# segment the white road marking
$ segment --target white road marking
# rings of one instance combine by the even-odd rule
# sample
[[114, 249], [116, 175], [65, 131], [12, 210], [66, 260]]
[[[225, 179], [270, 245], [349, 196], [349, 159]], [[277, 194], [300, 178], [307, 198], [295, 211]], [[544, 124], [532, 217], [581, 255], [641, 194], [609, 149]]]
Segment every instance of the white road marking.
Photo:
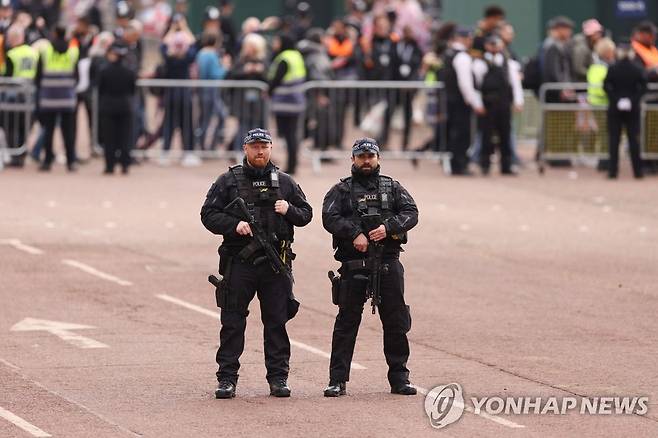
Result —
[[[218, 320], [219, 318], [219, 313], [174, 297], [164, 294], [156, 294], [156, 297], [163, 300], [211, 317]], [[330, 358], [331, 354], [301, 342], [291, 339], [290, 338], [290, 343], [294, 346], [325, 358]], [[354, 369], [363, 370], [367, 369], [366, 367], [353, 361], [350, 368]]]
[[132, 283], [114, 276], [100, 271], [90, 266], [75, 260], [66, 259], [61, 262], [67, 265], [73, 267], [100, 278], [108, 281], [113, 282], [122, 286], [131, 286]]
[[109, 348], [109, 346], [96, 340], [73, 333], [72, 330], [92, 329], [96, 327], [85, 325], [68, 323], [55, 321], [43, 320], [31, 318], [26, 318], [13, 326], [10, 330], [15, 332], [30, 331], [45, 331], [58, 337], [68, 343], [82, 349]]
[[0, 243], [8, 245], [13, 247], [18, 250], [23, 251], [32, 255], [43, 255], [44, 251], [29, 245], [24, 244], [18, 239], [8, 239], [0, 241]]
[[211, 317], [219, 320], [219, 313], [205, 308], [185, 301], [179, 299], [165, 294], [157, 294], [156, 297], [163, 300], [197, 312]]
[[[464, 405], [463, 407], [465, 411], [473, 414], [481, 416], [481, 417], [499, 424], [511, 428], [525, 428], [525, 426], [503, 418], [496, 416], [490, 415], [484, 412], [476, 412], [471, 406]], [[416, 385], [412, 385], [417, 389], [417, 391], [424, 395], [427, 395], [429, 391], [422, 387]]]
[[2, 363], [6, 366], [10, 368], [15, 371], [21, 370], [20, 369], [20, 368], [12, 363], [0, 358], [0, 363]]
[[1, 417], [14, 424], [14, 425], [35, 437], [49, 437], [53, 436], [49, 434], [20, 417], [5, 409], [0, 406], [0, 417]]
[[1, 358], [0, 357], [0, 362], [8, 366], [17, 376], [53, 396], [62, 399], [68, 403], [76, 406], [95, 417], [130, 436], [135, 437], [140, 437], [143, 435], [139, 435], [115, 422], [101, 414], [80, 403], [79, 402], [64, 395], [48, 388], [39, 382], [30, 378], [21, 372], [19, 367]]

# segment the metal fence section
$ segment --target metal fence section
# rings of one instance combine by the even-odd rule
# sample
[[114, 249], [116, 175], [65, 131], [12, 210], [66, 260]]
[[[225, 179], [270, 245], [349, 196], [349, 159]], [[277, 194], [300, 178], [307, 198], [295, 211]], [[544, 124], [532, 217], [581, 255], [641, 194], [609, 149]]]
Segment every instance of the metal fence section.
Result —
[[541, 124], [539, 140], [539, 151], [541, 160], [563, 160], [606, 157], [608, 153], [608, 136], [606, 112], [608, 106], [594, 106], [588, 103], [587, 98], [588, 83], [547, 83], [542, 85], [540, 90]]
[[385, 159], [423, 160], [448, 162], [447, 144], [445, 127], [446, 101], [444, 84], [440, 83], [430, 85], [423, 82], [397, 81], [311, 81], [304, 84], [307, 106], [304, 118], [302, 137], [305, 141], [304, 153], [311, 157], [314, 171], [319, 171], [324, 161], [349, 158], [351, 145], [356, 138], [367, 136], [377, 139], [382, 150], [381, 155]]
[[649, 84], [649, 92], [643, 97], [642, 114], [641, 141], [643, 158], [653, 160], [658, 159], [658, 84]]
[[532, 90], [524, 90], [524, 105], [523, 110], [519, 113], [514, 115], [514, 133], [517, 140], [524, 141], [536, 141], [540, 130], [541, 122], [541, 109], [539, 101]]
[[[248, 130], [256, 126], [267, 127], [269, 122], [269, 100], [267, 96], [268, 85], [261, 81], [142, 79], [137, 82], [138, 91], [134, 103], [134, 121], [132, 131], [133, 156], [159, 158], [165, 160], [192, 155], [196, 157], [211, 158], [238, 159], [242, 154], [242, 139]], [[97, 144], [103, 144], [103, 127], [102, 96], [96, 96], [94, 102], [99, 118], [97, 133], [98, 139]]]
[[22, 161], [27, 151], [26, 143], [32, 123], [35, 106], [36, 89], [33, 83], [28, 80], [9, 78], [0, 78], [0, 170], [8, 163]]

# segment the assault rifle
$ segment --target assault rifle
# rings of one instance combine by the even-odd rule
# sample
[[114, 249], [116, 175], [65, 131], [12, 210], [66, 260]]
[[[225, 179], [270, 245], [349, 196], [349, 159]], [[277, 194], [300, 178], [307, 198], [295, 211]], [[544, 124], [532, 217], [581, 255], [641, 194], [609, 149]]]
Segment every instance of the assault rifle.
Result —
[[[237, 197], [224, 208], [224, 212], [240, 220], [248, 223], [252, 232], [254, 241], [256, 242], [258, 247], [264, 251], [265, 255], [264, 259], [268, 260], [275, 274], [283, 273], [293, 284], [294, 280], [291, 272], [268, 239], [264, 230], [248, 209], [246, 204], [243, 198]], [[257, 258], [254, 264], [260, 264]]]

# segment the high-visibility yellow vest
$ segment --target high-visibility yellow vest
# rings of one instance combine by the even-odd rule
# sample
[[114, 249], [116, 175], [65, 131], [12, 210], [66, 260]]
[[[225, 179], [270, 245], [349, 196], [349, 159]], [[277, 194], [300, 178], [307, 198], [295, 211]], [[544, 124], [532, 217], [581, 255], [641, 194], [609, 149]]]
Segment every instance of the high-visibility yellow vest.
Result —
[[269, 72], [269, 79], [273, 79], [280, 63], [284, 60], [287, 66], [287, 71], [280, 85], [272, 92], [271, 109], [275, 114], [299, 114], [305, 110], [306, 102], [302, 85], [306, 77], [306, 69], [303, 58], [300, 52], [296, 50], [285, 50], [275, 57]]
[[77, 103], [75, 88], [76, 84], [75, 79], [75, 69], [79, 54], [79, 49], [71, 45], [65, 53], [56, 52], [52, 44], [48, 44], [43, 50], [41, 54], [42, 61], [42, 74], [39, 91], [39, 107], [41, 111], [73, 111]]
[[69, 47], [67, 51], [63, 53], [56, 52], [52, 44], [48, 44], [44, 49], [42, 53], [43, 59], [43, 71], [45, 74], [52, 73], [57, 74], [64, 73], [73, 73], [79, 56], [79, 49], [74, 46]]
[[271, 79], [273, 78], [281, 61], [285, 61], [288, 67], [286, 74], [283, 79], [284, 84], [297, 81], [303, 81], [306, 76], [306, 70], [303, 58], [300, 52], [296, 50], [285, 50], [275, 57], [269, 73]]
[[37, 50], [26, 44], [15, 47], [7, 52], [7, 57], [12, 63], [13, 69], [12, 73], [13, 77], [30, 79], [34, 79], [36, 75], [38, 59], [39, 56]]
[[604, 106], [608, 105], [608, 98], [603, 86], [604, 81], [607, 75], [608, 69], [607, 65], [600, 63], [595, 63], [590, 66], [587, 73], [588, 90], [587, 95], [588, 103], [595, 106]]

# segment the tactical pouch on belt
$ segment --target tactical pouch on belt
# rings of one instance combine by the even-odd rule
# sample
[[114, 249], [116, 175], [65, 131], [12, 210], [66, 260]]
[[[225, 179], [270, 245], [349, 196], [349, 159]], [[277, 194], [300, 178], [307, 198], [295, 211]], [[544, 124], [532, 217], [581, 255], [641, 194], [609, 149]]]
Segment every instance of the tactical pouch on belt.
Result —
[[208, 276], [208, 280], [215, 288], [215, 293], [216, 303], [217, 307], [222, 308], [226, 308], [226, 290], [225, 283], [223, 278], [219, 278], [213, 275]]
[[339, 305], [340, 299], [341, 280], [341, 276], [337, 276], [333, 271], [329, 271], [328, 276], [331, 282], [331, 286], [332, 302], [335, 305]]
[[218, 307], [226, 310], [237, 308], [237, 298], [235, 294], [231, 294], [228, 286], [229, 282], [233, 259], [233, 256], [228, 254], [224, 251], [220, 251], [220, 259], [218, 271], [221, 277], [219, 278], [211, 275], [208, 279], [210, 283], [214, 285], [216, 289], [215, 290], [216, 303]]

